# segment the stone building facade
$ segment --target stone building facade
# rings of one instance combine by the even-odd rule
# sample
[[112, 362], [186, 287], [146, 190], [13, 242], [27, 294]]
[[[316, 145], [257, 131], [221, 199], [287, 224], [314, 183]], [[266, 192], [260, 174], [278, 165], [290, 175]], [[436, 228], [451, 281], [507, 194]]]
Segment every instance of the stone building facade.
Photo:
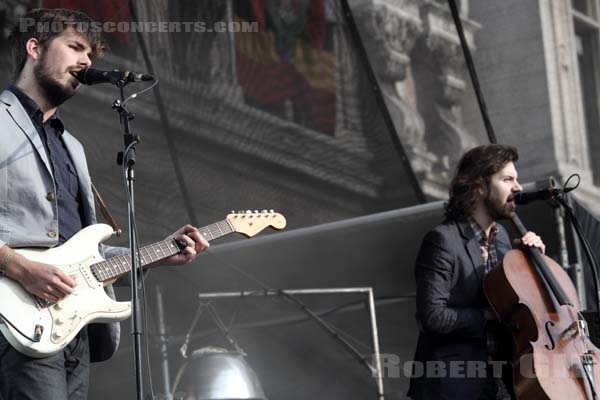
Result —
[[[468, 148], [487, 141], [447, 2], [440, 0], [352, 0], [350, 4], [395, 129], [389, 130], [379, 108], [338, 2], [326, 1], [326, 21], [331, 31], [335, 61], [336, 97], [336, 118], [334, 135], [325, 135], [295, 123], [289, 115], [274, 116], [246, 103], [236, 75], [236, 33], [187, 36], [172, 34], [143, 34], [156, 74], [161, 77], [161, 91], [166, 113], [154, 107], [155, 97], [142, 98], [132, 107], [149, 128], [147, 134], [159, 142], [159, 149], [150, 149], [150, 156], [163, 160], [162, 171], [169, 176], [173, 196], [182, 193], [189, 203], [179, 208], [196, 219], [188, 198], [204, 196], [202, 218], [212, 217], [218, 203], [239, 204], [226, 198], [248, 192], [231, 190], [224, 182], [252, 182], [256, 190], [249, 203], [285, 203], [301, 226], [415, 204], [418, 198], [408, 179], [416, 176], [420, 191], [429, 199], [444, 199], [448, 182], [459, 155]], [[576, 195], [597, 212], [596, 200], [600, 194], [600, 162], [595, 160], [599, 127], [598, 52], [599, 10], [597, 0], [502, 1], [462, 0], [457, 3], [499, 143], [517, 144], [523, 156], [520, 162], [521, 181], [532, 181], [552, 174], [561, 181], [572, 173], [579, 173], [583, 181]], [[235, 12], [232, 2], [199, 2], [175, 5], [158, 0], [138, 4], [139, 20], [233, 20]], [[139, 46], [116, 45], [115, 50], [98, 65], [147, 70]], [[77, 117], [86, 114], [86, 107], [112, 101], [113, 93], [107, 88], [81, 91], [85, 101], [68, 106], [65, 114]], [[3, 1], [0, 10], [7, 24], [25, 10], [22, 2]], [[210, 171], [204, 182], [181, 178], [185, 168]], [[109, 128], [104, 122], [86, 116], [89, 136]], [[93, 168], [101, 175], [108, 167], [103, 158], [92, 158]], [[208, 184], [217, 189], [207, 194], [194, 189]], [[201, 149], [210, 149], [209, 161], [202, 161]], [[111, 181], [100, 176], [100, 186], [110, 187]], [[389, 137], [395, 134], [400, 140], [400, 150]], [[127, 40], [134, 42], [140, 38], [131, 32]], [[398, 161], [405, 155], [410, 163]]]
[[[475, 58], [489, 105], [491, 117], [500, 140], [519, 146], [522, 156], [520, 168], [524, 181], [531, 181], [551, 175], [555, 176], [561, 183], [573, 173], [581, 175], [581, 184], [575, 195], [596, 214], [600, 213], [600, 195], [598, 161], [598, 102], [600, 98], [598, 88], [598, 65], [599, 3], [595, 0], [549, 0], [541, 1], [470, 2], [470, 15], [482, 25], [476, 40], [478, 48]], [[473, 118], [465, 124], [470, 128]]]
[[[516, 145], [521, 151], [520, 169], [521, 181], [526, 182], [553, 176], [562, 184], [574, 172], [581, 176], [581, 184], [575, 195], [595, 212], [599, 213], [599, 170], [597, 161], [599, 125], [599, 70], [598, 66], [600, 6], [596, 0], [518, 1], [493, 2], [480, 0], [458, 1], [463, 24], [498, 142]], [[376, 65], [388, 68], [378, 73], [400, 135], [425, 193], [436, 198], [445, 198], [444, 187], [459, 154], [473, 145], [488, 142], [462, 55], [446, 1], [382, 1], [357, 1], [357, 8], [363, 10], [360, 19], [366, 26], [367, 42], [372, 38], [371, 53]]]

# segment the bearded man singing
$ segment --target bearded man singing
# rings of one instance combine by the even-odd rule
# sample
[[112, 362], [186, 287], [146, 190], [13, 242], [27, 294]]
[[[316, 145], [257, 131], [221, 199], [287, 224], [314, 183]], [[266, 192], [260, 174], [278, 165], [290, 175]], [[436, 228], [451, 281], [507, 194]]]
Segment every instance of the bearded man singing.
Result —
[[[511, 248], [507, 231], [496, 221], [511, 218], [515, 211], [515, 195], [522, 190], [514, 163], [518, 158], [517, 150], [513, 147], [496, 144], [476, 147], [464, 154], [460, 161], [449, 191], [450, 197], [446, 207], [446, 220], [428, 233], [423, 240], [415, 266], [417, 319], [419, 334], [411, 383], [408, 395], [415, 400], [428, 399], [509, 399], [513, 396], [510, 387], [502, 379], [502, 369], [489, 358], [496, 346], [494, 330], [499, 326], [488, 305], [483, 289], [483, 277]], [[538, 248], [544, 253], [545, 247], [540, 237], [531, 231], [520, 239], [521, 245]]]
[[[81, 143], [67, 131], [58, 112], [59, 106], [75, 95], [80, 85], [75, 76], [77, 72], [91, 66], [92, 60], [103, 52], [104, 41], [100, 33], [81, 28], [92, 26], [92, 20], [81, 12], [63, 9], [36, 9], [26, 14], [12, 30], [9, 38], [14, 69], [14, 83], [0, 94], [0, 279], [10, 279], [21, 285], [27, 292], [50, 305], [74, 293], [78, 282], [56, 266], [32, 260], [13, 250], [24, 247], [51, 248], [62, 244], [84, 227], [95, 223], [95, 209], [88, 167]], [[115, 352], [119, 339], [119, 324], [102, 324], [86, 326], [61, 352], [42, 358], [32, 358], [19, 352], [0, 333], [0, 398], [25, 400], [42, 399], [65, 400], [82, 400], [87, 398], [90, 362], [108, 359]], [[169, 236], [187, 245], [182, 251], [161, 261], [161, 265], [179, 265], [191, 263], [209, 245], [196, 228], [187, 224]], [[104, 257], [124, 253], [124, 249], [105, 247]], [[108, 295], [113, 294], [112, 287], [105, 286]]]

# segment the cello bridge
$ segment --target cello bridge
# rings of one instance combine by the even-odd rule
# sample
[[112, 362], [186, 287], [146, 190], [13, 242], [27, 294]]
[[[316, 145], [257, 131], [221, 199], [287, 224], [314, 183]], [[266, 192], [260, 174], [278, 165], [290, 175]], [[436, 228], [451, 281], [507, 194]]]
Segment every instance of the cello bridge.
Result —
[[575, 321], [568, 327], [563, 331], [561, 335], [563, 337], [568, 336], [572, 337], [579, 336], [589, 337], [587, 323], [584, 319], [580, 319]]

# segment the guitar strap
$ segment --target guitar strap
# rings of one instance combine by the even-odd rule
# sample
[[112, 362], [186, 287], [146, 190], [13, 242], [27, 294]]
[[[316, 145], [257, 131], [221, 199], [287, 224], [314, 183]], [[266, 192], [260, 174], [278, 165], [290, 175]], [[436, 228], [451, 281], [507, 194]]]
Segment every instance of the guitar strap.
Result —
[[108, 222], [113, 229], [116, 235], [119, 236], [121, 235], [122, 231], [118, 224], [116, 220], [111, 213], [108, 208], [102, 197], [92, 182], [91, 186], [97, 202], [100, 206], [101, 211], [104, 217]]

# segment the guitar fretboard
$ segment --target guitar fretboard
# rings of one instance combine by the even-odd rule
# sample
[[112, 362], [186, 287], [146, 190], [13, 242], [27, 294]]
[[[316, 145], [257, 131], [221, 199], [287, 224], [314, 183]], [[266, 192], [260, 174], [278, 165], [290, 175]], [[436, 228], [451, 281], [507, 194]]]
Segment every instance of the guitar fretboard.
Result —
[[[110, 258], [101, 262], [91, 265], [91, 270], [95, 278], [99, 281], [104, 282], [116, 279], [127, 274], [131, 271], [131, 257], [128, 255], [123, 255]], [[184, 246], [180, 246], [174, 239], [166, 239], [140, 248], [139, 253], [142, 268], [143, 267], [171, 256], [180, 252]], [[200, 228], [199, 231], [208, 241], [224, 236], [235, 231], [227, 220], [223, 220], [216, 223]]]

